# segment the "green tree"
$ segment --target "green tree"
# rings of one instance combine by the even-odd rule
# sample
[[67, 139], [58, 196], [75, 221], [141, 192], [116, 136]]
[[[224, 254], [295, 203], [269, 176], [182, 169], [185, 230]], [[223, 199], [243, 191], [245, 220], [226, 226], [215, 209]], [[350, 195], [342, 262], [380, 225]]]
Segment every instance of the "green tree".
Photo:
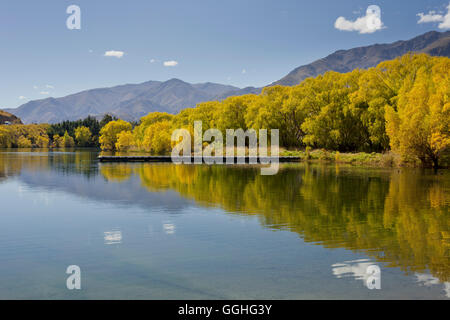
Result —
[[102, 128], [108, 124], [109, 122], [118, 120], [117, 118], [112, 116], [113, 115], [107, 114], [105, 114], [99, 124], [100, 126], [100, 128]]

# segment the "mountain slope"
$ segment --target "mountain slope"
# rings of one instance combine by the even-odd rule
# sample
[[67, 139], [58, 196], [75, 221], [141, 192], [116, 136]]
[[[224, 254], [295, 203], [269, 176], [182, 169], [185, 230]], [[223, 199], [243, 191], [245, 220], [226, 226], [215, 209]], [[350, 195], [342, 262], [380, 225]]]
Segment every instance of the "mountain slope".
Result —
[[126, 120], [137, 120], [144, 115], [156, 111], [175, 113], [179, 112], [182, 108], [194, 107], [197, 103], [214, 99], [227, 93], [240, 89], [236, 87], [212, 83], [196, 84], [190, 84], [178, 79], [172, 79], [164, 82], [150, 81], [139, 84], [129, 84], [113, 87], [88, 90], [59, 98], [50, 98], [32, 101], [22, 105], [16, 109], [5, 109], [19, 116], [26, 123], [53, 123], [65, 120], [75, 120], [87, 117], [88, 115], [101, 116], [107, 112]]
[[5, 123], [12, 124], [22, 124], [22, 121], [14, 115], [5, 111], [1, 110], [0, 111], [0, 125], [7, 124]]
[[324, 58], [307, 65], [302, 66], [295, 69], [283, 78], [273, 83], [272, 85], [283, 85], [292, 86], [298, 84], [308, 77], [314, 77], [328, 71], [349, 72], [357, 68], [365, 69], [376, 66], [381, 62], [386, 60], [390, 60], [410, 52], [426, 53], [436, 56], [445, 56], [450, 57], [450, 31], [444, 32], [438, 32], [432, 31], [406, 41], [399, 41], [389, 44], [378, 44], [346, 50], [340, 50]]

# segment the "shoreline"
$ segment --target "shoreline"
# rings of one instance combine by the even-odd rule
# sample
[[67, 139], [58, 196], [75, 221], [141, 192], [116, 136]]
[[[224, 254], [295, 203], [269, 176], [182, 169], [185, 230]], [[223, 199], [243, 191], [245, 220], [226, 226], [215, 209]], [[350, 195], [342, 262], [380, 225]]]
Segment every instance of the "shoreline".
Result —
[[[402, 161], [400, 155], [391, 152], [387, 153], [366, 153], [362, 152], [356, 153], [342, 153], [335, 151], [317, 149], [309, 151], [289, 151], [285, 150], [280, 152], [279, 163], [298, 163], [302, 162], [317, 163], [327, 163], [344, 164], [369, 167], [390, 168], [422, 168], [426, 169], [430, 167], [424, 167], [418, 160]], [[119, 155], [98, 155], [99, 162], [111, 163], [128, 162], [169, 163], [173, 162], [171, 156], [156, 156], [141, 154], [137, 155], [132, 153], [119, 153]], [[250, 157], [237, 157], [239, 156], [229, 157], [223, 156], [223, 164], [226, 164], [227, 158], [232, 158], [233, 164], [250, 164]], [[266, 164], [273, 159], [270, 157], [256, 157], [256, 163], [251, 164]], [[195, 156], [185, 157], [180, 156], [175, 159], [180, 162], [185, 161], [195, 164]], [[202, 157], [202, 164], [214, 163], [215, 157]], [[450, 169], [448, 165], [441, 165], [438, 169]]]
[[[182, 156], [173, 158], [169, 156], [104, 156], [100, 155], [97, 159], [101, 162], [156, 162], [165, 163], [188, 162], [195, 164], [196, 159], [194, 156], [182, 157]], [[230, 163], [230, 159], [234, 164], [259, 164], [266, 164], [277, 159], [281, 163], [289, 163], [300, 162], [303, 160], [297, 156], [281, 156], [277, 158], [273, 157], [247, 157], [249, 156], [241, 157], [236, 156], [232, 157], [222, 157], [223, 164], [227, 164], [227, 159]], [[212, 163], [218, 159], [214, 157], [202, 157], [201, 160], [202, 163]]]

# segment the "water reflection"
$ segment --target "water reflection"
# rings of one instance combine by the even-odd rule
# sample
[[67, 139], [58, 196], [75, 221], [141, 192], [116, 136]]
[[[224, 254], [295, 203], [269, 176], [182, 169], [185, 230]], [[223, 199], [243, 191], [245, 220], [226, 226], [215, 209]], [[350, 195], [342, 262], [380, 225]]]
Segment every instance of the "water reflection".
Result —
[[351, 277], [357, 280], [361, 280], [363, 282], [364, 286], [368, 286], [367, 282], [369, 278], [372, 274], [368, 271], [371, 266], [374, 266], [374, 264], [371, 260], [365, 259], [357, 259], [359, 260], [347, 261], [341, 263], [337, 263], [332, 265], [332, 271], [333, 275], [339, 278]]
[[119, 244], [122, 242], [122, 232], [119, 230], [112, 230], [114, 231], [110, 231], [104, 232], [104, 242], [106, 245]]
[[216, 166], [178, 166], [163, 164], [143, 164], [139, 165], [113, 164], [100, 166], [100, 172], [108, 181], [115, 182], [125, 181], [134, 175], [140, 178], [143, 187], [152, 192], [174, 190], [204, 206], [218, 206], [231, 213], [259, 216], [263, 226], [275, 229], [286, 229], [298, 233], [305, 241], [316, 243], [329, 248], [344, 248], [361, 252], [391, 267], [398, 267], [407, 273], [428, 271], [442, 282], [449, 281], [450, 271], [449, 249], [450, 245], [449, 228], [450, 181], [448, 175], [434, 175], [415, 170], [389, 171], [327, 166], [285, 165], [275, 177], [260, 176], [257, 168]]
[[6, 151], [0, 148], [0, 180], [18, 175], [24, 169], [35, 171], [49, 170], [56, 171], [63, 174], [72, 174], [82, 175], [87, 178], [98, 176], [98, 168], [95, 161], [97, 157], [97, 153], [87, 149], [81, 151], [71, 150], [66, 150], [62, 149], [57, 151], [29, 149], [13, 149]]
[[174, 234], [176, 229], [174, 224], [172, 223], [165, 223], [164, 222], [163, 227], [165, 233], [171, 235], [169, 234]]
[[[46, 186], [65, 190], [93, 200], [109, 202], [116, 201], [124, 205], [139, 205], [144, 207], [162, 202], [166, 207], [187, 205], [167, 197], [167, 191], [175, 192], [184, 198], [204, 207], [219, 207], [231, 214], [256, 216], [264, 227], [276, 230], [288, 230], [297, 234], [307, 242], [317, 244], [327, 248], [343, 248], [365, 254], [371, 261], [355, 261], [332, 265], [334, 276], [351, 275], [362, 280], [363, 274], [359, 272], [362, 264], [376, 262], [392, 267], [399, 268], [406, 274], [415, 274], [418, 282], [424, 285], [433, 285], [437, 282], [442, 283], [448, 295], [450, 276], [450, 234], [449, 230], [450, 212], [450, 174], [444, 171], [437, 175], [419, 170], [389, 170], [301, 164], [281, 166], [280, 172], [274, 176], [261, 176], [258, 168], [245, 166], [207, 166], [159, 164], [98, 164], [95, 160], [96, 154], [91, 152], [72, 152], [53, 154], [31, 152], [26, 155], [0, 152], [0, 182], [12, 177], [21, 176], [38, 185], [46, 183], [43, 173], [57, 171], [60, 182], [52, 180]], [[105, 244], [121, 243], [122, 239], [121, 231], [113, 230], [104, 233]], [[175, 234], [176, 226], [170, 221], [165, 221], [162, 227], [165, 234]], [[76, 187], [63, 177], [83, 177]], [[149, 227], [150, 234], [154, 228]]]
[[[419, 284], [423, 286], [429, 287], [437, 285], [441, 285], [441, 282], [439, 279], [429, 274], [425, 274], [417, 273], [415, 275]], [[450, 282], [445, 282], [442, 284], [443, 286], [443, 290], [447, 298], [450, 298]]]

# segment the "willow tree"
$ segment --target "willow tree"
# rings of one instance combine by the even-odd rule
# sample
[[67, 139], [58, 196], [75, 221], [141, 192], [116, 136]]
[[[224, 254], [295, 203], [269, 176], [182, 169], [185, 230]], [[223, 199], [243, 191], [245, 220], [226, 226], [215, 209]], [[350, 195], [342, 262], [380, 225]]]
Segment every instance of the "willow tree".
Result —
[[431, 164], [437, 169], [442, 154], [450, 148], [450, 65], [450, 58], [433, 58], [426, 56], [415, 57], [421, 61], [420, 65], [410, 64], [412, 75], [404, 79], [403, 85], [399, 92], [398, 99], [398, 104], [396, 109], [391, 106], [386, 106], [386, 130], [389, 135], [392, 149], [400, 153], [404, 158], [417, 157], [424, 165]]
[[172, 125], [170, 121], [165, 120], [160, 122], [157, 122], [151, 125], [145, 130], [144, 137], [142, 144], [143, 148], [148, 152], [158, 155], [169, 154], [171, 150], [171, 143]]
[[352, 73], [342, 74], [335, 72], [329, 72], [309, 82], [313, 92], [308, 100], [315, 106], [314, 111], [309, 114], [302, 127], [306, 134], [304, 142], [309, 145], [331, 150], [350, 151], [365, 149], [368, 147], [368, 132], [367, 128], [361, 120], [366, 110], [365, 106], [360, 104], [354, 104], [351, 99], [351, 94], [357, 91], [359, 87], [358, 80], [363, 72], [355, 69]]
[[7, 126], [0, 125], [0, 148], [11, 148], [11, 147], [13, 143], [13, 135], [11, 131]]
[[293, 128], [292, 123], [297, 118], [292, 116], [293, 106], [290, 99], [292, 87], [272, 86], [270, 87], [265, 87], [257, 98], [253, 100], [249, 107], [245, 117], [246, 121], [246, 127], [254, 129], [279, 129], [280, 135], [280, 142], [281, 146], [290, 147], [298, 147], [302, 144], [290, 128]]
[[92, 140], [92, 136], [91, 132], [88, 127], [81, 126], [81, 127], [76, 128], [74, 132], [76, 143], [77, 141], [78, 146], [84, 147], [89, 146]]
[[102, 128], [100, 132], [100, 136], [99, 140], [102, 150], [115, 150], [115, 146], [117, 141], [117, 136], [120, 132], [125, 131], [131, 131], [132, 127], [130, 123], [122, 120], [118, 120], [116, 121], [112, 121], [107, 124]]
[[135, 139], [135, 145], [139, 147], [140, 148], [142, 148], [146, 129], [150, 126], [156, 123], [163, 121], [170, 121], [172, 120], [174, 116], [170, 114], [162, 112], [153, 112], [145, 116], [140, 119], [140, 124], [134, 128], [133, 132]]

